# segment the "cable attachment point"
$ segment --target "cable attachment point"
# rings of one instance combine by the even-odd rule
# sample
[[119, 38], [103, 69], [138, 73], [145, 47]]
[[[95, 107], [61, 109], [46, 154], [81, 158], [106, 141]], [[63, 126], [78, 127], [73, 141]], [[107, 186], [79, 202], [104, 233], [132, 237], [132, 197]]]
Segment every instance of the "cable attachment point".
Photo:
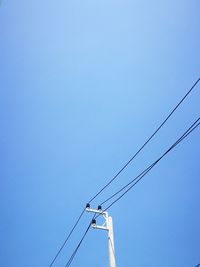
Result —
[[92, 219], [91, 224], [93, 226], [97, 225], [96, 224], [96, 220], [94, 219]]
[[101, 211], [102, 210], [102, 206], [100, 205], [99, 204], [97, 209]]
[[86, 209], [89, 208], [90, 208], [90, 204], [88, 202], [86, 205]]

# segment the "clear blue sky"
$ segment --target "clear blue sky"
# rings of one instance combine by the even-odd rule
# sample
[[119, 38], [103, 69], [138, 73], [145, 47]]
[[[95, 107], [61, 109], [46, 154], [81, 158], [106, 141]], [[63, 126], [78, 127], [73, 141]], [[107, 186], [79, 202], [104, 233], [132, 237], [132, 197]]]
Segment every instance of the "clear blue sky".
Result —
[[[2, 0], [0, 7], [0, 148], [1, 154], [0, 205], [1, 212], [0, 227], [0, 266], [11, 267], [47, 267], [65, 238], [86, 202], [120, 169], [156, 128], [200, 75], [200, 26], [199, 15], [200, 3], [196, 0], [159, 1], [129, 0], [87, 0], [29, 1], [25, 0], [11, 1]], [[114, 222], [117, 267], [193, 267], [200, 262], [200, 180], [199, 175], [200, 129], [197, 129], [192, 135], [171, 153], [122, 200], [110, 209]], [[199, 115], [200, 85], [198, 85], [192, 94], [162, 130], [137, 159], [102, 196], [94, 201], [94, 207], [125, 183], [160, 155]], [[91, 266], [100, 267], [108, 265], [106, 234], [91, 229], [72, 265], [76, 267]], [[63, 267], [91, 217], [87, 213], [54, 267]]]

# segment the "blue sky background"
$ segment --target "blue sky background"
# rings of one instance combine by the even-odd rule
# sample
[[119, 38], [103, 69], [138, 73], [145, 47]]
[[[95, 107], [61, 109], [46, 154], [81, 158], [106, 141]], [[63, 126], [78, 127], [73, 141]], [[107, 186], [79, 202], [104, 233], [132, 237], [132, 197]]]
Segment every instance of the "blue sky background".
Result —
[[[78, 1], [26, 0], [10, 1], [2, 0], [0, 7], [0, 137], [1, 156], [0, 205], [1, 210], [0, 231], [0, 266], [13, 267], [43, 267], [48, 266], [85, 204], [129, 159], [151, 134], [191, 86], [199, 78], [200, 68], [200, 42], [199, 1], [171, 0], [166, 1], [92, 0]], [[136, 187], [109, 211], [114, 221], [117, 267], [147, 266], [158, 267], [193, 267], [200, 262], [200, 203], [199, 156], [200, 146], [199, 139], [200, 129], [197, 129], [192, 135], [170, 154]], [[95, 206], [133, 177], [162, 153], [199, 116], [200, 84], [162, 130], [137, 159], [93, 204]], [[106, 233], [90, 230], [72, 266], [108, 266]], [[87, 225], [90, 217], [87, 213], [55, 265], [59, 267], [64, 266]]]

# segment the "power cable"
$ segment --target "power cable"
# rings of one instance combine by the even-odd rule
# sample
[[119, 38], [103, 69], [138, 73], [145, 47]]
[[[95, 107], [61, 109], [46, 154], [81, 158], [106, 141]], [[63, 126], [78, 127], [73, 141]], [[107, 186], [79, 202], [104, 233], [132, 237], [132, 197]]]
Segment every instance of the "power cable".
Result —
[[[123, 189], [135, 181], [135, 183], [130, 186], [126, 191], [110, 204], [107, 208], [102, 211], [102, 213], [107, 210], [117, 202], [141, 180], [157, 163], [162, 159], [174, 148], [181, 142], [190, 134], [200, 125], [200, 116], [181, 136], [172, 146], [163, 153], [161, 157], [160, 157], [153, 163], [148, 167], [138, 176], [136, 176], [140, 178], [137, 181], [135, 177], [127, 186], [123, 187]], [[76, 248], [69, 259], [65, 267], [69, 267], [70, 266], [80, 247], [84, 239], [90, 228], [91, 224], [92, 223], [90, 223], [85, 232], [83, 236], [78, 244]], [[101, 214], [100, 212], [98, 215], [94, 214], [93, 219], [95, 218], [95, 219], [99, 217]], [[104, 203], [111, 199], [112, 197], [116, 195], [116, 192], [115, 194], [105, 201], [102, 203]], [[117, 193], [117, 194], [122, 191], [120, 189]]]
[[80, 241], [72, 254], [65, 266], [65, 267], [69, 267], [71, 264], [79, 249], [82, 243], [85, 238], [85, 237], [89, 230], [94, 218], [95, 218], [96, 214], [96, 212], [93, 216], [92, 220], [91, 221], [85, 231]]
[[85, 211], [85, 208], [84, 208], [80, 215], [75, 223], [73, 227], [69, 233], [67, 237], [61, 246], [56, 255], [52, 261], [49, 266], [50, 267], [52, 266], [59, 255], [67, 242], [75, 229], [83, 215]]
[[[90, 199], [87, 203], [90, 203], [106, 189], [121, 173], [135, 158], [143, 149], [150, 141], [163, 126], [168, 120], [176, 110], [188, 96], [192, 91], [198, 83], [200, 81], [200, 77], [193, 85], [189, 90], [179, 102], [166, 118], [155, 131], [147, 140], [141, 147], [132, 157], [118, 172], [111, 180]], [[67, 237], [61, 246], [56, 255], [53, 259], [49, 266], [49, 267], [53, 267], [52, 266], [59, 255], [71, 236], [78, 224], [80, 220], [84, 213], [85, 209], [86, 208], [84, 208], [68, 235]]]
[[[103, 212], [107, 210], [117, 202], [127, 193], [150, 171], [157, 163], [161, 160], [174, 148], [181, 142], [190, 134], [200, 125], [200, 116], [184, 133], [172, 146], [163, 153], [161, 157], [160, 157], [153, 163], [149, 166], [135, 178], [122, 188], [110, 197], [103, 202], [101, 203], [105, 203], [110, 200], [115, 196], [121, 192], [130, 185], [131, 185], [128, 189], [115, 200], [107, 207], [103, 210]], [[98, 214], [95, 218], [95, 219], [100, 216]]]
[[91, 224], [91, 222], [88, 226], [81, 239], [74, 251], [66, 264], [65, 267], [69, 267], [71, 264], [79, 249], [82, 243], [85, 238], [87, 233], [88, 233], [88, 232], [90, 228]]
[[[166, 152], [165, 151], [164, 155], [150, 165], [143, 171], [127, 184], [124, 186], [119, 190], [108, 198], [102, 202], [101, 202], [100, 206], [101, 206], [113, 198], [129, 186], [134, 182], [137, 181], [136, 183], [148, 173], [164, 156]], [[170, 147], [171, 148], [166, 151], [168, 151], [167, 153], [172, 149], [177, 142], [176, 140], [176, 143], [172, 144], [174, 145]], [[180, 139], [179, 137], [178, 141]]]
[[101, 206], [113, 198], [121, 192], [135, 181], [141, 177], [143, 175], [144, 175], [153, 167], [154, 163], [152, 164], [143, 171], [131, 181], [126, 185], [119, 190], [108, 198], [102, 202], [100, 203], [100, 207]]
[[121, 173], [133, 160], [143, 149], [150, 141], [163, 126], [177, 109], [181, 104], [187, 97], [192, 91], [200, 80], [200, 77], [193, 85], [189, 90], [179, 102], [166, 118], [160, 125], [147, 140], [140, 148], [132, 157], [118, 172], [109, 182], [92, 197], [88, 203], [92, 202], [95, 198], [111, 184]]

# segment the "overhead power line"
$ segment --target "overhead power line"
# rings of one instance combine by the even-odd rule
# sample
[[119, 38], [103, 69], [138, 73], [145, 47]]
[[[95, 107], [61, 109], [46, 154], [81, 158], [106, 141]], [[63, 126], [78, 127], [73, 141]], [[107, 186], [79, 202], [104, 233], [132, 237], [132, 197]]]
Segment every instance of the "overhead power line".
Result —
[[63, 243], [55, 256], [49, 266], [50, 267], [52, 266], [61, 252], [67, 242], [75, 229], [83, 215], [85, 211], [85, 208], [81, 213], [74, 225], [70, 232], [69, 233], [67, 237]]
[[[144, 148], [150, 141], [158, 132], [164, 125], [178, 108], [182, 103], [189, 95], [193, 90], [200, 80], [200, 77], [192, 86], [184, 96], [178, 103], [174, 108], [169, 114], [166, 118], [160, 125], [146, 141], [140, 148], [132, 157], [117, 173], [114, 177], [97, 192], [87, 203], [90, 203], [95, 199], [120, 175], [123, 171], [136, 157]], [[76, 228], [84, 213], [85, 209], [85, 207], [84, 207], [74, 225], [70, 231], [67, 237], [56, 254], [56, 255], [51, 262], [49, 266], [50, 267], [54, 264], [57, 258], [61, 252], [68, 241], [72, 234]]]
[[91, 224], [91, 222], [86, 229], [82, 237], [74, 251], [66, 264], [65, 267], [69, 267], [70, 266], [80, 247], [88, 232], [90, 228]]
[[[113, 195], [108, 199], [103, 202], [104, 203], [105, 203], [117, 194], [119, 193], [130, 185], [130, 187], [116, 199], [108, 206], [104, 209], [103, 209], [102, 213], [109, 209], [111, 207], [116, 203], [126, 194], [146, 175], [151, 169], [173, 149], [189, 135], [200, 125], [200, 116], [182, 135], [178, 138], [176, 142], [172, 145], [154, 162], [143, 171], [135, 178], [126, 185], [116, 193]], [[83, 236], [78, 244], [76, 248], [69, 259], [65, 267], [69, 267], [70, 266], [80, 247], [85, 237], [89, 230], [91, 223], [90, 223], [85, 232]], [[98, 215], [94, 215], [93, 219], [94, 218], [98, 218], [101, 214], [100, 212]]]
[[79, 249], [89, 230], [94, 218], [95, 218], [96, 214], [96, 212], [93, 216], [91, 221], [85, 231], [83, 235], [75, 249], [68, 261], [65, 266], [65, 267], [69, 267], [71, 264]]
[[[184, 133], [172, 146], [168, 149], [154, 162], [143, 171], [136, 177], [127, 184], [114, 194], [103, 202], [104, 204], [110, 200], [121, 192], [125, 189], [127, 190], [123, 193], [108, 206], [102, 211], [106, 211], [107, 210], [117, 202], [134, 187], [144, 176], [146, 176], [149, 171], [156, 165], [173, 149], [189, 135], [200, 125], [200, 116]], [[96, 216], [96, 217], [97, 218], [99, 215]], [[127, 187], [129, 188], [127, 189], [126, 189]], [[127, 186], [131, 186], [129, 187]]]
[[169, 114], [166, 118], [153, 133], [145, 142], [139, 149], [130, 159], [118, 172], [109, 182], [92, 197], [88, 203], [92, 202], [95, 198], [111, 184], [119, 175], [135, 158], [143, 149], [157, 133], [164, 125], [178, 108], [182, 103], [188, 96], [192, 91], [200, 80], [200, 77], [193, 85], [180, 101], [178, 103], [174, 108]]

